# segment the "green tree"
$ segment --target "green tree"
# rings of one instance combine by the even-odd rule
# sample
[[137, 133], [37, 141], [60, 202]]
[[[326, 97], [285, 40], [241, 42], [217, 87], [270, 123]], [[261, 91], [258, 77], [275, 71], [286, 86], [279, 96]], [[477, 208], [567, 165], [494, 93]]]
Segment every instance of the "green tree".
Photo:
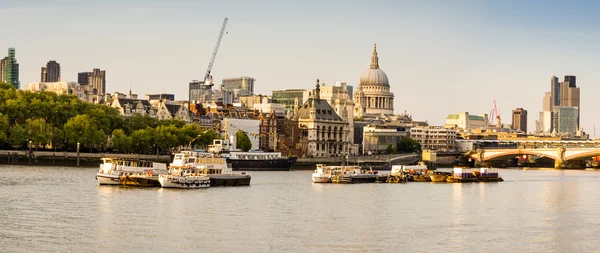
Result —
[[394, 148], [392, 144], [389, 144], [387, 148], [386, 149], [386, 154], [393, 154], [394, 152]]
[[132, 147], [134, 151], [134, 152], [139, 153], [149, 154], [153, 153], [152, 150], [154, 142], [154, 135], [155, 129], [151, 128], [152, 127], [147, 127], [147, 128], [134, 131], [130, 136], [132, 139]]
[[162, 151], [166, 151], [179, 145], [180, 143], [178, 136], [180, 129], [173, 125], [165, 126], [167, 125], [163, 125], [156, 127], [155, 132], [156, 147]]
[[68, 144], [73, 146], [78, 143], [91, 149], [93, 145], [98, 149], [106, 140], [106, 135], [103, 130], [98, 128], [98, 127], [90, 118], [86, 113], [82, 115], [78, 115], [72, 118], [65, 124], [63, 128]]
[[123, 130], [121, 129], [116, 129], [112, 132], [112, 136], [111, 140], [112, 142], [112, 146], [120, 152], [124, 153], [128, 153], [131, 149], [132, 145], [133, 142], [131, 137], [127, 136]]
[[15, 124], [10, 128], [9, 133], [9, 142], [14, 148], [18, 148], [22, 147], [26, 144], [28, 137], [27, 132], [25, 128], [19, 124]]
[[205, 148], [213, 143], [213, 140], [221, 138], [221, 136], [214, 131], [213, 130], [209, 130], [202, 133], [200, 138], [195, 142], [199, 144], [204, 148]]
[[39, 145], [43, 147], [51, 143], [52, 139], [52, 128], [53, 128], [50, 124], [46, 123], [46, 120], [42, 118], [37, 118], [33, 119], [31, 118], [26, 120], [25, 127], [28, 136], [30, 141], [35, 145], [36, 149]]
[[419, 142], [409, 137], [405, 137], [407, 136], [401, 138], [400, 142], [397, 143], [397, 148], [395, 149], [399, 152], [404, 153], [421, 152], [421, 146]]
[[52, 142], [52, 146], [56, 149], [57, 147], [58, 149], [65, 148], [65, 138], [64, 133], [60, 128], [56, 127], [52, 127], [51, 138]]
[[240, 149], [246, 152], [250, 150], [252, 146], [252, 144], [249, 138], [245, 132], [241, 130], [237, 130], [239, 131], [236, 134], [236, 148]]
[[7, 116], [0, 113], [0, 144], [3, 144], [8, 142], [8, 136], [10, 128], [9, 121]]

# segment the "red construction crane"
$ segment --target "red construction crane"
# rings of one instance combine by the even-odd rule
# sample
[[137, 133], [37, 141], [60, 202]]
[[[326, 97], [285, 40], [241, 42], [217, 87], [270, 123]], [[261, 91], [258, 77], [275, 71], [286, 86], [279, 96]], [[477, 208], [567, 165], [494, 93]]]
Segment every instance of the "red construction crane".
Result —
[[498, 109], [496, 104], [496, 100], [494, 100], [494, 106], [490, 113], [489, 120], [489, 127], [502, 127], [500, 113]]

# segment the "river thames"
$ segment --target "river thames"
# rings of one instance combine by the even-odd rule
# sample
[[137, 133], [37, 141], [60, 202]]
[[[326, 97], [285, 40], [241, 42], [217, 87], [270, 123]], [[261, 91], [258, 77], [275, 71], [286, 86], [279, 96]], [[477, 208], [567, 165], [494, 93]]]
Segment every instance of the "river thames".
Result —
[[589, 252], [598, 250], [596, 237], [600, 232], [600, 171], [573, 171], [505, 169], [499, 172], [506, 182], [494, 183], [442, 184], [426, 183], [337, 185], [311, 183], [311, 171], [271, 172], [251, 172], [253, 184], [249, 187], [212, 188], [192, 190], [98, 186], [94, 178], [97, 168], [18, 167], [2, 166], [0, 170], [0, 251], [7, 252], [378, 252]]

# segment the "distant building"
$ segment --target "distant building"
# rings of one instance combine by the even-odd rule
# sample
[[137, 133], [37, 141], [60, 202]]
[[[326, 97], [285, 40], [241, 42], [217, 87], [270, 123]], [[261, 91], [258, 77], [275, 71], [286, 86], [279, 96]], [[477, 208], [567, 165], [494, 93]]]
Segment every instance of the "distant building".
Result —
[[145, 94], [146, 100], [158, 100], [165, 99], [163, 100], [175, 101], [175, 95], [173, 94], [165, 94], [163, 93], [159, 94]]
[[37, 92], [46, 91], [53, 92], [59, 95], [64, 94], [71, 94], [70, 90], [74, 88], [79, 85], [77, 83], [57, 82], [33, 82], [28, 84], [26, 90], [33, 92]]
[[211, 86], [204, 85], [204, 82], [195, 80], [193, 80], [193, 81], [189, 83], [189, 101], [191, 104], [198, 103], [209, 103], [212, 101], [212, 97], [213, 91], [210, 87]]
[[42, 67], [41, 72], [41, 82], [59, 82], [61, 73], [60, 68], [60, 64], [55, 61], [49, 61], [46, 65], [46, 67]]
[[414, 127], [410, 129], [410, 137], [420, 143], [422, 149], [441, 150], [445, 151], [452, 150], [456, 150], [456, 143], [457, 133], [455, 129], [442, 127], [443, 126], [424, 126], [422, 127]]
[[4, 82], [11, 85], [17, 89], [21, 88], [20, 87], [19, 76], [19, 65], [17, 62], [15, 55], [15, 48], [8, 48], [8, 56], [4, 58], [0, 61], [0, 82]]
[[223, 79], [222, 82], [222, 90], [226, 90], [241, 89], [248, 91], [252, 94], [254, 94], [254, 85], [255, 79], [251, 77], [247, 77], [246, 76], [242, 77]]
[[516, 109], [512, 111], [512, 129], [513, 129], [527, 133], [527, 110], [526, 110], [522, 108], [516, 108]]
[[[563, 82], [560, 82], [556, 76], [551, 76], [551, 90], [545, 94], [543, 102], [543, 111], [539, 113], [539, 117], [536, 123], [536, 132], [547, 134], [555, 133], [564, 135], [566, 130], [572, 127], [566, 127], [565, 121], [561, 122], [556, 122], [559, 116], [558, 107], [577, 107], [576, 130], [570, 133], [574, 134], [580, 131], [580, 110], [581, 106], [580, 95], [580, 89], [577, 85], [576, 80], [576, 76], [566, 75]], [[563, 115], [570, 114], [570, 109], [566, 109], [560, 109]], [[560, 125], [562, 125], [561, 129], [555, 128]]]
[[189, 102], [185, 101], [185, 102], [179, 104], [171, 102], [166, 101], [162, 100], [164, 101], [160, 101], [157, 107], [156, 116], [159, 120], [178, 119], [187, 122], [192, 122], [191, 117], [191, 112], [189, 108]]
[[285, 90], [273, 90], [272, 95], [273, 103], [284, 104], [287, 111], [292, 111], [294, 106], [294, 102], [297, 97], [300, 103], [304, 103], [309, 97], [309, 90], [305, 89], [287, 89]]
[[152, 107], [148, 100], [127, 97], [117, 92], [112, 96], [112, 102], [108, 105], [118, 110], [122, 116], [127, 117], [135, 115], [146, 115], [154, 117], [156, 112]]
[[89, 84], [89, 80], [92, 75], [92, 72], [81, 72], [79, 73], [78, 74], [78, 82], [80, 85], [85, 86]]
[[102, 95], [106, 94], [106, 71], [94, 68], [92, 72], [82, 72], [78, 73], [78, 83], [83, 86], [88, 86], [88, 84], [95, 95]]
[[462, 130], [467, 131], [475, 129], [487, 129], [488, 125], [488, 114], [478, 115], [471, 115], [467, 112], [461, 112], [457, 114], [451, 114], [447, 116], [446, 120], [445, 127], [450, 128], [454, 128], [458, 130]]

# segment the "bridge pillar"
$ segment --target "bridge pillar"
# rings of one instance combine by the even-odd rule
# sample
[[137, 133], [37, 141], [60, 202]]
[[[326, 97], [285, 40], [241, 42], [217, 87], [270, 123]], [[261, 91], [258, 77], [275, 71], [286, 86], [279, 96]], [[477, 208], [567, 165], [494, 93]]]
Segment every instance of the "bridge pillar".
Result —
[[555, 159], [555, 169], [585, 169], [586, 167], [586, 161], [584, 160], [576, 160], [568, 161], [560, 160], [559, 162], [558, 158], [556, 161]]

